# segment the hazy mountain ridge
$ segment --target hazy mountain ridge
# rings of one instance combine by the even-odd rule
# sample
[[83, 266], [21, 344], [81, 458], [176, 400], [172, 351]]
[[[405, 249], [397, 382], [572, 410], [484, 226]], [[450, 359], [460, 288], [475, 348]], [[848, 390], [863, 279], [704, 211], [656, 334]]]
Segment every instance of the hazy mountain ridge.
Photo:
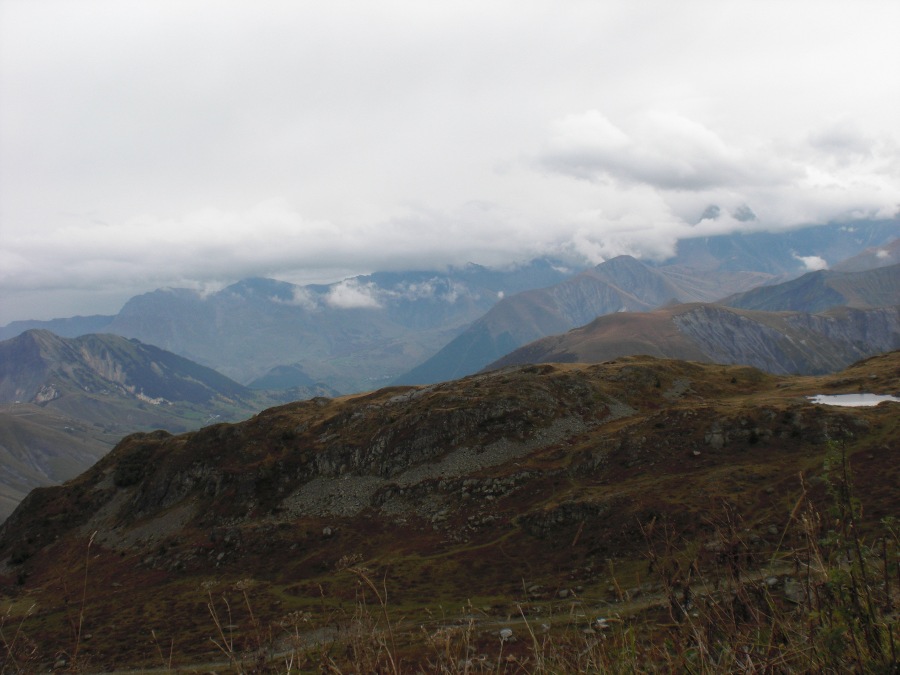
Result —
[[551, 287], [524, 292], [501, 300], [481, 318], [432, 357], [396, 380], [398, 384], [430, 383], [463, 376], [476, 372], [513, 349], [545, 336], [562, 332], [586, 323], [601, 315], [645, 311], [673, 301], [681, 302], [719, 299], [724, 289], [761, 284], [761, 275], [754, 273], [696, 273], [682, 267], [652, 267], [630, 256], [619, 256]]
[[790, 281], [774, 286], [765, 286], [725, 298], [720, 304], [738, 308], [774, 311], [801, 311], [814, 313], [840, 306], [860, 308], [885, 307], [897, 304], [900, 299], [900, 264], [848, 272], [828, 270], [812, 272]]
[[116, 315], [93, 315], [91, 316], [79, 316], [42, 321], [38, 320], [14, 321], [0, 328], [0, 341], [11, 339], [31, 329], [47, 330], [61, 337], [73, 338], [90, 333], [103, 333]]
[[881, 245], [870, 247], [856, 255], [841, 261], [830, 267], [836, 271], [849, 272], [869, 270], [875, 268], [900, 264], [900, 237]]
[[329, 382], [345, 391], [364, 390], [393, 376], [409, 363], [421, 360], [495, 303], [500, 292], [512, 292], [566, 277], [566, 273], [545, 260], [536, 260], [528, 265], [505, 271], [491, 270], [475, 265], [443, 272], [378, 273], [328, 285], [299, 286], [267, 279], [248, 279], [206, 296], [188, 291], [158, 291], [131, 299], [108, 327], [111, 332], [134, 337], [181, 354], [212, 367], [242, 382], [259, 378], [274, 367], [293, 364], [317, 381]]
[[[832, 264], [896, 237], [897, 220], [808, 227], [788, 232], [720, 235], [679, 241], [677, 255], [663, 263], [642, 263], [629, 269], [608, 260], [606, 273], [588, 269], [579, 281], [584, 287], [557, 286], [575, 273], [554, 260], [539, 259], [515, 268], [491, 269], [476, 265], [439, 272], [380, 272], [329, 284], [296, 285], [269, 279], [245, 279], [216, 293], [204, 294], [185, 289], [160, 289], [131, 299], [117, 316], [39, 322], [16, 322], [0, 330], [6, 336], [22, 327], [57, 327], [68, 334], [96, 331], [99, 322], [103, 331], [136, 338], [213, 368], [238, 381], [248, 383], [283, 365], [297, 368], [314, 381], [342, 391], [366, 390], [404, 375], [399, 381], [435, 381], [468, 374], [529, 341], [585, 324], [599, 314], [620, 310], [645, 311], [668, 302], [708, 301], [803, 273], [807, 257]], [[516, 294], [534, 290], [541, 292], [516, 298]], [[500, 301], [495, 315], [487, 314]]]
[[[0, 528], [0, 589], [39, 605], [36, 615], [23, 617], [22, 632], [52, 655], [70, 640], [60, 587], [85, 587], [84, 627], [93, 637], [82, 646], [94, 667], [146, 666], [158, 657], [152, 642], [133, 639], [152, 630], [172, 646], [179, 664], [207, 663], [222, 657], [209, 642], [208, 598], [250, 587], [255, 621], [276, 628], [289, 612], [300, 612], [313, 627], [358, 593], [346, 565], [361, 565], [389, 588], [391, 605], [413, 619], [414, 631], [441, 606], [449, 624], [466, 597], [479, 608], [477, 629], [496, 642], [497, 626], [518, 603], [529, 619], [546, 620], [535, 604], [573, 595], [591, 613], [619, 607], [614, 582], [637, 586], [631, 595], [652, 598], [655, 589], [641, 581], [647, 573], [647, 524], [664, 521], [703, 556], [722, 551], [709, 524], [723, 501], [761, 552], [786, 545], [784, 529], [803, 486], [797, 476], [819, 486], [828, 440], [845, 444], [868, 516], [877, 520], [895, 510], [899, 416], [893, 403], [863, 410], [815, 406], [805, 397], [824, 392], [900, 392], [900, 353], [892, 353], [821, 379], [777, 377], [749, 368], [631, 357], [600, 365], [547, 365], [510, 368], [429, 387], [395, 387], [357, 396], [305, 401], [270, 409], [243, 423], [218, 425], [175, 437], [162, 432], [131, 435], [87, 472], [63, 486], [35, 490]], [[91, 575], [84, 581], [82, 560], [89, 535]], [[235, 636], [247, 625], [235, 601]]]
[[[779, 232], [739, 232], [728, 235], [679, 239], [676, 255], [662, 264], [669, 266], [685, 266], [695, 270], [730, 271], [754, 270], [782, 280], [795, 276], [807, 270], [803, 258], [816, 257], [830, 267], [870, 249], [879, 248], [896, 239], [900, 220], [896, 218], [887, 220], [838, 223], [805, 227]], [[720, 297], [732, 292], [726, 290]]]
[[[500, 302], [481, 319], [438, 354], [396, 381], [400, 383], [428, 382], [462, 376], [497, 363], [521, 363], [526, 354], [543, 352], [553, 339], [534, 350], [517, 353], [508, 361], [502, 359], [505, 354], [532, 341], [590, 323], [595, 317], [612, 314], [633, 333], [638, 323], [624, 315], [630, 312], [644, 312], [671, 302], [695, 302], [699, 299], [718, 300], [726, 287], [720, 274], [703, 274], [680, 267], [653, 268], [630, 257], [623, 256], [611, 260], [551, 288], [520, 294]], [[779, 284], [769, 283], [721, 300], [721, 304], [739, 308], [767, 310], [793, 310], [814, 313], [842, 306], [861, 308], [888, 307], [900, 300], [900, 264], [855, 272], [815, 271]], [[674, 358], [701, 358], [722, 351], [672, 342], [670, 329], [656, 326], [661, 333], [644, 337], [633, 334], [627, 341], [616, 338], [604, 350], [610, 357], [641, 353]], [[873, 333], [870, 348], [843, 348], [844, 356], [838, 356], [832, 343], [829, 348], [833, 353], [823, 361], [810, 362], [798, 372], [823, 372], [821, 363], [832, 363], [831, 369], [843, 367], [857, 359], [878, 352], [871, 349], [877, 344], [892, 344]], [[780, 369], [777, 358], [759, 360], [748, 350], [744, 362], [775, 372], [796, 372]], [[732, 284], [759, 281], [753, 274], [730, 278]], [[563, 351], [548, 360], [569, 360]], [[865, 345], [868, 336], [861, 332], [857, 337]], [[738, 363], [743, 361], [736, 357], [726, 362]], [[709, 326], [704, 330], [715, 332], [716, 326]], [[698, 328], [698, 340], [704, 332]]]

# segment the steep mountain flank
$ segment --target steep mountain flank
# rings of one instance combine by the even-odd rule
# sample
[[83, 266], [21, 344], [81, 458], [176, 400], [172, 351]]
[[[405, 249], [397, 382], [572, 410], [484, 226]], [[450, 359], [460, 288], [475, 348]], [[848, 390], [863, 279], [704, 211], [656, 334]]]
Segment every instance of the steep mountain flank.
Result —
[[823, 270], [809, 273], [798, 278], [781, 284], [756, 288], [724, 299], [720, 303], [731, 307], [769, 311], [798, 311], [815, 313], [841, 306], [860, 308], [885, 307], [893, 306], [900, 302], [900, 264], [855, 272], [843, 272]]
[[698, 344], [711, 361], [719, 363], [742, 363], [775, 373], [819, 374], [836, 371], [861, 358], [900, 348], [900, 307], [865, 310], [838, 308], [821, 314], [744, 312], [730, 311], [714, 306], [701, 306], [693, 310], [674, 315], [673, 319], [681, 332]]
[[856, 272], [900, 264], [900, 238], [896, 238], [891, 241], [879, 246], [873, 246], [856, 255], [831, 266], [831, 270], [843, 272]]
[[46, 403], [61, 398], [64, 391], [92, 393], [115, 391], [120, 395], [150, 401], [183, 401], [189, 403], [207, 403], [218, 398], [230, 401], [253, 397], [248, 390], [217, 372], [154, 346], [112, 335], [87, 335], [73, 339], [61, 338], [45, 330], [33, 330], [0, 344], [0, 402], [9, 403], [20, 401]]
[[[634, 599], [660, 611], [651, 617], [672, 626], [667, 590], [689, 578], [672, 576], [662, 586], [649, 581], [670, 558], [647, 558], [647, 547], [683, 541], [696, 558], [682, 569], [727, 565], [732, 553], [772, 588], [788, 587], [794, 562], [764, 569], [773, 552], [809, 541], [787, 532], [802, 497], [822, 504], [829, 475], [825, 458], [839, 443], [862, 485], [865, 513], [876, 520], [895, 512], [900, 423], [895, 402], [855, 410], [813, 405], [806, 397], [824, 392], [900, 392], [900, 353], [892, 353], [826, 378], [775, 377], [753, 369], [631, 357], [600, 365], [547, 365], [510, 368], [429, 387], [398, 387], [337, 399], [320, 398], [270, 409], [242, 423], [217, 425], [174, 437], [164, 432], [131, 435], [87, 472], [63, 486], [34, 490], [0, 529], [0, 585], [12, 620], [38, 654], [80, 654], [95, 669], [149, 667], [164, 653], [179, 667], [233, 659], [208, 639], [221, 625], [237, 659], [278, 658], [301, 645], [312, 661], [356, 653], [346, 640], [362, 633], [340, 633], [338, 618], [370, 601], [402, 617], [393, 629], [399, 650], [456, 626], [468, 626], [476, 649], [496, 653], [499, 630], [514, 621], [514, 632], [561, 630], [560, 622], [577, 613], [576, 635], [597, 615], [640, 626], [627, 608]], [[712, 590], [713, 577], [695, 577], [687, 583]], [[84, 598], [74, 615], [64, 590]], [[502, 652], [522, 659], [523, 640]], [[77, 642], [71, 625], [92, 637]], [[729, 532], [747, 545], [733, 549]]]
[[567, 362], [600, 362], [622, 356], [641, 354], [727, 364], [745, 364], [776, 374], [821, 374], [838, 370], [862, 358], [900, 348], [900, 307], [861, 310], [838, 308], [819, 314], [792, 312], [756, 312], [706, 304], [692, 304], [668, 307], [647, 313], [619, 314], [600, 317], [587, 325], [563, 334], [541, 339], [510, 353], [485, 368], [492, 369], [527, 363]]

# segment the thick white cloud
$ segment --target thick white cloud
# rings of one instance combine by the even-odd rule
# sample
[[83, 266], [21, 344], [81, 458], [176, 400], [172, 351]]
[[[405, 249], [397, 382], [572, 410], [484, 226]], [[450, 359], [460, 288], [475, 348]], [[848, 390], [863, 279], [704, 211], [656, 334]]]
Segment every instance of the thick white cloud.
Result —
[[[712, 1], [620, 3], [537, 0], [435, 3], [388, 0], [379, 3], [215, 2], [211, 0], [0, 0], [0, 321], [115, 310], [129, 295], [161, 286], [213, 287], [255, 274], [297, 281], [330, 280], [380, 269], [434, 268], [471, 261], [495, 265], [551, 251], [595, 261], [621, 253], [665, 258], [679, 236], [753, 228], [780, 228], [847, 217], [891, 217], [900, 206], [900, 89], [888, 85], [889, 64], [900, 62], [900, 4], [888, 0], [769, 3]], [[378, 302], [349, 292], [340, 302]], [[703, 217], [711, 204], [719, 208], [717, 217]]]
[[818, 256], [800, 256], [795, 253], [793, 257], [803, 263], [807, 271], [815, 271], [827, 269], [828, 266], [826, 261], [822, 258]]
[[743, 150], [729, 146], [714, 132], [700, 124], [675, 113], [652, 111], [645, 113], [637, 120], [633, 131], [627, 133], [612, 123], [599, 111], [591, 110], [581, 114], [569, 115], [552, 123], [549, 142], [542, 158], [544, 165], [551, 170], [589, 180], [608, 179], [629, 183], [640, 183], [666, 190], [699, 190], [731, 186], [743, 186], [782, 180], [792, 175], [790, 168], [754, 156]]
[[377, 289], [373, 283], [365, 284], [352, 280], [345, 280], [331, 287], [326, 297], [326, 302], [332, 306], [344, 309], [367, 308], [378, 308], [382, 305], [377, 298]]

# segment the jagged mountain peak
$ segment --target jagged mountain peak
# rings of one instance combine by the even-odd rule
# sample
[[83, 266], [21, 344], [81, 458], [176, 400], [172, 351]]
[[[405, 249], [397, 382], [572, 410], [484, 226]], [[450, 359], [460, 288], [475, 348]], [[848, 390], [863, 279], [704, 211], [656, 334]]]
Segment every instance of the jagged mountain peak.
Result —
[[41, 349], [52, 349], [64, 343], [63, 339], [49, 330], [36, 328], [27, 330], [9, 341], [13, 344], [32, 345]]

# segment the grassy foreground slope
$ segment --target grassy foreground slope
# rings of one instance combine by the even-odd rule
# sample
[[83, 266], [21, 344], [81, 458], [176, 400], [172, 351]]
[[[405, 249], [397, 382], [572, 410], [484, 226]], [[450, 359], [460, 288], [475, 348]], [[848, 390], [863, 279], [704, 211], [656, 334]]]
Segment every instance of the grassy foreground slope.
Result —
[[294, 403], [265, 411], [250, 420], [173, 436], [162, 432], [129, 436], [91, 469], [63, 486], [35, 490], [0, 529], [4, 657], [16, 668], [54, 666], [91, 670], [143, 667], [342, 672], [571, 672], [578, 669], [736, 671], [748, 663], [758, 670], [890, 669], [898, 598], [896, 522], [900, 476], [900, 408], [893, 402], [866, 409], [814, 405], [806, 397], [822, 393], [900, 393], [900, 354], [895, 351], [825, 377], [774, 376], [749, 368], [635, 357], [604, 363], [512, 367], [430, 387], [394, 387], [362, 395]]

